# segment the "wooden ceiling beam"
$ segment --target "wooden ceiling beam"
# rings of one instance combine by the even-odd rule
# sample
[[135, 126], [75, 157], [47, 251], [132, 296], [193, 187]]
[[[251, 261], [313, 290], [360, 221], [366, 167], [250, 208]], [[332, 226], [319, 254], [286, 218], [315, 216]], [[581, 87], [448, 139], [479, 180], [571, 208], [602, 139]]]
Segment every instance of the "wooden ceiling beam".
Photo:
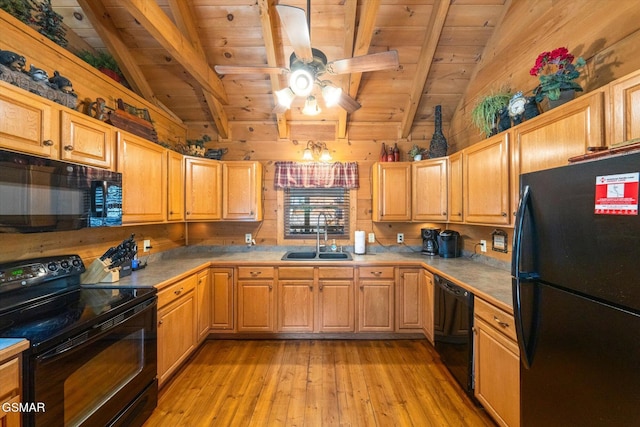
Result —
[[[189, 2], [182, 0], [169, 0], [169, 5], [178, 29], [188, 38], [195, 50], [203, 61], [208, 62], [198, 34], [195, 18]], [[226, 139], [230, 138], [228, 118], [221, 102], [206, 90], [201, 90], [207, 104], [216, 128], [221, 138]]]
[[[344, 27], [345, 31], [343, 51], [343, 58], [349, 58], [353, 56], [353, 48], [355, 40], [355, 30], [357, 14], [357, 0], [347, 0], [344, 6], [345, 10]], [[347, 111], [341, 108], [338, 119], [337, 132], [338, 139], [345, 139], [347, 136], [347, 125], [348, 115]], [[342, 76], [342, 84], [341, 86], [344, 93], [350, 93], [350, 79], [346, 76]]]
[[[278, 63], [278, 58], [283, 58], [282, 43], [276, 43], [274, 22], [275, 10], [275, 0], [258, 0], [259, 11], [263, 37], [266, 51], [267, 63], [268, 67], [279, 67], [283, 65]], [[288, 138], [289, 130], [286, 116], [284, 112], [277, 112], [275, 113], [279, 139], [284, 139]], [[284, 87], [281, 81], [281, 77], [276, 74], [270, 74], [271, 88], [275, 105], [276, 107], [278, 103], [276, 92]]]
[[417, 62], [416, 73], [413, 80], [408, 102], [404, 110], [405, 112], [401, 125], [400, 130], [402, 138], [407, 138], [410, 134], [415, 117], [426, 83], [427, 79], [435, 54], [439, 39], [441, 35], [450, 4], [450, 0], [435, 0], [433, 5], [419, 57]]
[[118, 31], [113, 22], [102, 1], [81, 0], [77, 0], [78, 4], [82, 9], [85, 15], [89, 20], [109, 51], [116, 61], [127, 81], [137, 93], [149, 101], [155, 103], [156, 99], [153, 91], [142, 72], [135, 59], [121, 38]]
[[228, 103], [227, 94], [221, 81], [206, 61], [201, 58], [189, 40], [182, 33], [158, 5], [155, 1], [137, 0], [118, 0], [118, 3], [124, 7], [149, 33], [176, 61], [181, 64], [190, 75], [195, 79], [205, 92], [209, 93], [224, 104]]

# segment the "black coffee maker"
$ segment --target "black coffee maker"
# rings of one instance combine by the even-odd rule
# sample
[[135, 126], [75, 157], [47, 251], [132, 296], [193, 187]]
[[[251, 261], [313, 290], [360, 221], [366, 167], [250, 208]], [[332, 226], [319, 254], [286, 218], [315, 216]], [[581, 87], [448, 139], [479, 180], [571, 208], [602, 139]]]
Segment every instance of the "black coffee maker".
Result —
[[451, 230], [445, 230], [439, 233], [438, 238], [439, 255], [444, 258], [454, 258], [460, 256], [460, 235], [457, 231]]
[[423, 240], [422, 249], [422, 253], [433, 256], [438, 255], [439, 248], [438, 241], [438, 236], [440, 232], [440, 229], [434, 228], [421, 228], [421, 235]]

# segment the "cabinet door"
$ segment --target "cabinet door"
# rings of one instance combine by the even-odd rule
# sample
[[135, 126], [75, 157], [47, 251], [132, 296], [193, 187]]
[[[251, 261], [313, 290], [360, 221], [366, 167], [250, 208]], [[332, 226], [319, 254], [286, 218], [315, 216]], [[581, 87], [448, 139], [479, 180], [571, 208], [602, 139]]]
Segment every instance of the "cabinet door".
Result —
[[271, 280], [242, 280], [238, 282], [238, 332], [252, 331], [269, 332], [274, 332], [274, 282]]
[[447, 160], [446, 158], [435, 160], [428, 160], [412, 163], [412, 219], [418, 221], [447, 221], [447, 199], [448, 195]]
[[396, 324], [398, 329], [421, 329], [423, 325], [422, 314], [422, 301], [423, 289], [421, 285], [421, 271], [418, 269], [401, 269], [399, 273], [400, 280], [396, 288], [396, 313], [397, 319]]
[[212, 220], [221, 219], [221, 197], [222, 183], [221, 166], [220, 162], [213, 160], [187, 157], [185, 165], [186, 169], [185, 188], [185, 192], [186, 220]]
[[601, 146], [605, 143], [604, 134], [604, 96], [602, 92], [595, 92], [583, 96], [571, 102], [553, 109], [541, 115], [514, 128], [513, 133], [514, 137], [512, 153], [512, 200], [510, 212], [516, 212], [519, 201], [519, 175], [526, 173], [567, 165], [569, 158], [586, 153], [589, 146]]
[[234, 299], [233, 276], [233, 270], [229, 268], [212, 268], [210, 272], [211, 278], [212, 299], [211, 324], [211, 328], [217, 330], [234, 330]]
[[191, 289], [182, 296], [162, 309], [158, 313], [158, 375], [159, 385], [162, 385], [189, 355], [196, 345], [196, 338], [197, 312], [195, 291]]
[[394, 331], [394, 280], [360, 280], [359, 284], [358, 321], [358, 331], [365, 332], [377, 332]]
[[66, 110], [60, 112], [60, 137], [61, 145], [60, 158], [64, 160], [99, 167], [110, 169], [115, 169], [115, 143], [113, 129], [110, 125], [82, 114]]
[[510, 194], [509, 179], [509, 132], [504, 132], [493, 137], [464, 149], [463, 164], [463, 189], [465, 213], [465, 221], [469, 223], [479, 223], [505, 225], [510, 223], [510, 209], [509, 198]]
[[208, 269], [207, 269], [198, 273], [197, 278], [196, 292], [197, 300], [197, 320], [198, 342], [199, 342], [206, 338], [209, 332], [211, 321], [211, 304], [212, 296], [210, 277]]
[[118, 131], [118, 140], [117, 170], [123, 174], [123, 223], [154, 222], [162, 222], [166, 219], [167, 173], [166, 149], [158, 145], [139, 137]]
[[433, 275], [428, 271], [422, 268], [421, 275], [421, 285], [423, 288], [422, 308], [423, 318], [423, 331], [427, 339], [433, 344], [434, 342], [434, 290]]
[[611, 135], [609, 143], [613, 144], [640, 138], [640, 70], [611, 83], [611, 106], [612, 110], [611, 117]]
[[[21, 413], [17, 411], [11, 412], [6, 412], [0, 409], [0, 427], [21, 427]], [[20, 396], [15, 396], [5, 401], [0, 402], [0, 404], [4, 406], [5, 404], [10, 406], [14, 405], [18, 405], [21, 401]]]
[[236, 161], [238, 162], [223, 162], [222, 168], [223, 172], [223, 191], [222, 218], [226, 220], [246, 220], [257, 221], [262, 220], [262, 165], [258, 162]]
[[314, 284], [313, 280], [278, 280], [278, 331], [285, 332], [312, 332], [314, 328]]
[[184, 197], [185, 191], [184, 156], [179, 153], [172, 151], [168, 151], [167, 167], [168, 179], [168, 193], [167, 202], [168, 210], [167, 219], [170, 221], [184, 221], [184, 216], [185, 199]]
[[53, 141], [52, 120], [54, 112], [49, 104], [43, 102], [36, 96], [12, 87], [8, 83], [0, 82], [0, 146], [8, 149], [50, 158], [58, 158], [58, 144]]
[[354, 285], [353, 280], [320, 280], [318, 297], [319, 301], [319, 332], [354, 332], [355, 327]]
[[397, 163], [376, 163], [373, 167], [373, 188], [372, 217], [373, 221], [411, 221], [411, 163]]
[[449, 222], [463, 222], [463, 152], [461, 151], [449, 156], [448, 175], [448, 218]]
[[516, 427], [520, 425], [520, 363], [517, 344], [503, 335], [481, 319], [475, 316], [475, 394], [477, 398], [498, 424], [502, 426]]

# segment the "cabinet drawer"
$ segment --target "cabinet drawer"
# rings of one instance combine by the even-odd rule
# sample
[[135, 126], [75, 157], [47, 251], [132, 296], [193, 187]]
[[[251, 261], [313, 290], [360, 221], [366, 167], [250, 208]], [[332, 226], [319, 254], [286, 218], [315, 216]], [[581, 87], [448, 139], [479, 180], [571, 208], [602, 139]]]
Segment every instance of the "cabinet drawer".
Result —
[[164, 288], [158, 292], [158, 307], [159, 309], [177, 299], [183, 295], [196, 288], [197, 280], [197, 275], [192, 275], [169, 286]]
[[319, 270], [319, 278], [322, 279], [338, 279], [336, 278], [352, 279], [354, 270], [352, 267], [320, 267]]
[[19, 362], [19, 358], [16, 357], [0, 365], [0, 399], [4, 399], [6, 397], [10, 397], [19, 394], [20, 385]]
[[490, 304], [479, 298], [475, 298], [474, 305], [474, 311], [475, 315], [487, 322], [490, 326], [491, 324], [495, 329], [500, 331], [512, 340], [517, 341], [517, 340], [513, 316]]
[[278, 267], [278, 279], [313, 279], [314, 273], [314, 267]]
[[274, 278], [274, 267], [259, 267], [238, 267], [238, 277], [241, 279], [253, 279], [257, 278], [261, 279], [268, 278]]
[[386, 266], [379, 267], [374, 266], [370, 267], [359, 267], [359, 279], [384, 278], [388, 279], [390, 278], [394, 278], [394, 267], [390, 266]]

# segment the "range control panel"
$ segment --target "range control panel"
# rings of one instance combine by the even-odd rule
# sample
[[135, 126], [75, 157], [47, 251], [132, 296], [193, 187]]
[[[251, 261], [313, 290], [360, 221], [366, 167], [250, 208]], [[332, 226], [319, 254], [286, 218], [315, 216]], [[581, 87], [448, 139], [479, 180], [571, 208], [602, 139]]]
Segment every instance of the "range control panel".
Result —
[[78, 276], [86, 270], [80, 257], [76, 255], [63, 255], [65, 256], [46, 257], [20, 261], [4, 264], [0, 264], [0, 293], [23, 287], [36, 285], [51, 280], [58, 279], [70, 276]]

